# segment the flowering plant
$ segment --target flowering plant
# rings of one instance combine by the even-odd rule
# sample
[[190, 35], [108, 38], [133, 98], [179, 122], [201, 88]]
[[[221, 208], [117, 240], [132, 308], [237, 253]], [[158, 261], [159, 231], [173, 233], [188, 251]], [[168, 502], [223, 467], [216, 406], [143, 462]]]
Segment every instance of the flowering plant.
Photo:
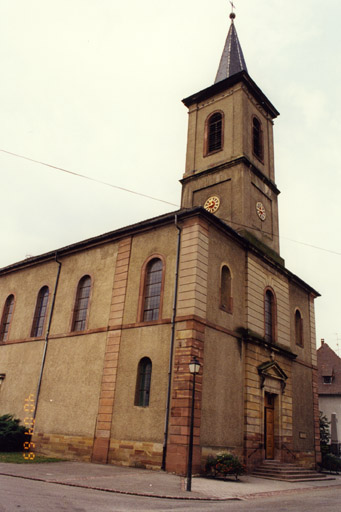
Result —
[[234, 475], [237, 481], [239, 475], [245, 473], [245, 465], [242, 464], [237, 457], [231, 454], [226, 453], [222, 453], [215, 456], [208, 456], [205, 468], [206, 473], [210, 476], [215, 477], [221, 476], [225, 477], [229, 475]]

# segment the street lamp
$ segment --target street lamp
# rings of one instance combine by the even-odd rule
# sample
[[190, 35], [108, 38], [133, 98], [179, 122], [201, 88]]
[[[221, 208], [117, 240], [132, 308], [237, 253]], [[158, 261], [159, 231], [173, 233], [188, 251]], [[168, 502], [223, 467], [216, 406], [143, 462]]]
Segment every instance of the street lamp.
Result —
[[191, 374], [193, 374], [192, 400], [191, 409], [191, 419], [190, 428], [189, 447], [188, 457], [187, 480], [187, 491], [191, 491], [192, 471], [193, 446], [193, 439], [194, 417], [195, 390], [195, 382], [196, 374], [198, 374], [200, 369], [200, 364], [195, 355], [189, 364], [189, 370]]

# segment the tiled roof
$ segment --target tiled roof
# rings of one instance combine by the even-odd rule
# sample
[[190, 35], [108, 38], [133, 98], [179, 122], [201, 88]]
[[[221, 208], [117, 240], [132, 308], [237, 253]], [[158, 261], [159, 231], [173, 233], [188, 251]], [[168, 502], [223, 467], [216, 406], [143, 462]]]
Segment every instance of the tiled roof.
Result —
[[[327, 343], [323, 343], [321, 347], [317, 351], [318, 379], [318, 395], [341, 395], [341, 358], [331, 349]], [[325, 382], [331, 380], [330, 384]]]

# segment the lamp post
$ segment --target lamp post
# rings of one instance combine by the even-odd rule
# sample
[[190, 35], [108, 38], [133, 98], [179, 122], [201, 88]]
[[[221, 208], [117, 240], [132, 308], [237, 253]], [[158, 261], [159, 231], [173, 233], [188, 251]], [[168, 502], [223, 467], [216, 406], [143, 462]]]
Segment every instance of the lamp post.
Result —
[[187, 491], [191, 491], [192, 473], [193, 444], [194, 415], [195, 391], [195, 382], [196, 374], [198, 374], [200, 369], [200, 364], [195, 355], [189, 364], [189, 370], [193, 377], [192, 397], [191, 412], [190, 430], [189, 445], [188, 457], [187, 480]]

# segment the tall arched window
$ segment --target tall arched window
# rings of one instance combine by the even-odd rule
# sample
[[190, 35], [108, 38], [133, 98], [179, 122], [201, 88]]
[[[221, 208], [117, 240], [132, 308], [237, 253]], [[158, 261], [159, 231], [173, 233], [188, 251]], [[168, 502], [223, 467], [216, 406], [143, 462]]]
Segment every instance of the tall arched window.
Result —
[[40, 289], [38, 294], [33, 323], [31, 331], [31, 337], [38, 337], [42, 336], [45, 320], [47, 309], [48, 300], [49, 294], [49, 289], [46, 285]]
[[302, 346], [303, 346], [303, 326], [302, 317], [300, 311], [297, 309], [295, 313], [295, 341], [297, 345]]
[[72, 327], [72, 331], [82, 331], [85, 329], [86, 325], [88, 307], [91, 288], [91, 277], [87, 275], [83, 276], [79, 282], [77, 292], [74, 310]]
[[136, 387], [135, 398], [135, 406], [141, 406], [146, 407], [149, 405], [150, 393], [151, 380], [152, 366], [152, 361], [147, 357], [143, 357], [140, 361], [138, 366]]
[[158, 320], [159, 316], [160, 308], [161, 297], [162, 279], [162, 275], [163, 267], [161, 259], [157, 258], [153, 258], [148, 264], [146, 269], [144, 293], [143, 321], [149, 321]]
[[223, 116], [221, 112], [216, 112], [211, 115], [207, 120], [206, 129], [206, 149], [205, 153], [209, 154], [213, 152], [221, 150], [223, 145]]
[[267, 290], [265, 294], [264, 303], [265, 325], [265, 340], [269, 342], [275, 341], [275, 325], [276, 319], [275, 300], [274, 295], [271, 290]]
[[261, 123], [256, 117], [253, 117], [253, 124], [252, 128], [253, 140], [253, 152], [258, 159], [263, 160], [264, 155], [263, 146], [263, 133]]
[[4, 308], [1, 320], [0, 333], [0, 341], [6, 341], [8, 338], [8, 334], [11, 321], [13, 313], [14, 305], [14, 295], [12, 294], [7, 297]]
[[230, 270], [228, 266], [224, 265], [221, 271], [221, 277], [220, 300], [220, 307], [224, 310], [228, 312], [232, 312], [232, 281], [231, 274]]

